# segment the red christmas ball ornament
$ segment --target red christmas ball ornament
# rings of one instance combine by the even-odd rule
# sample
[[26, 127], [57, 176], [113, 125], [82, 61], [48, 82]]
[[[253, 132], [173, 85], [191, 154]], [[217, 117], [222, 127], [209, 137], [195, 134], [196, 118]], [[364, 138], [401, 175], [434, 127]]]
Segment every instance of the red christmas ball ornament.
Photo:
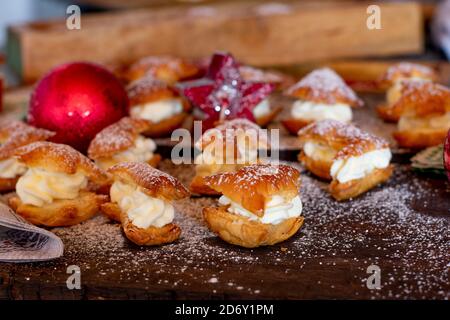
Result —
[[126, 91], [118, 79], [110, 72], [100, 65], [84, 62], [77, 62], [61, 65], [53, 69], [39, 81], [32, 94], [27, 119], [30, 124], [37, 127], [55, 131], [56, 135], [51, 140], [55, 142], [67, 144], [83, 152], [87, 149], [89, 143], [100, 130], [126, 116], [129, 110], [129, 103]]

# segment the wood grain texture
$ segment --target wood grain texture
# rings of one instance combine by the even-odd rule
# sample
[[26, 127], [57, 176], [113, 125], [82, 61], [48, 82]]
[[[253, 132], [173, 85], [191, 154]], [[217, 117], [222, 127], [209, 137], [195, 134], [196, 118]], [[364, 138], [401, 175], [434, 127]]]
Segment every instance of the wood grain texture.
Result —
[[[214, 199], [196, 198], [178, 204], [177, 222], [183, 230], [182, 236], [178, 242], [164, 247], [138, 247], [123, 238], [119, 228], [102, 217], [98, 217], [80, 226], [54, 230], [62, 239], [66, 247], [64, 256], [56, 261], [30, 264], [1, 264], [0, 279], [0, 299], [240, 299], [396, 299], [449, 298], [450, 290], [448, 279], [449, 241], [448, 229], [450, 220], [449, 185], [443, 178], [418, 176], [399, 164], [393, 179], [386, 184], [351, 202], [337, 203], [322, 190], [324, 184], [303, 173], [302, 199], [304, 206], [305, 225], [292, 239], [278, 245], [250, 250], [228, 245], [209, 232], [201, 218], [201, 207], [214, 203]], [[81, 290], [68, 290], [66, 286], [67, 275], [66, 270], [69, 265], [78, 265], [81, 270]], [[381, 268], [381, 290], [371, 290], [366, 287], [367, 267], [374, 264]], [[176, 168], [165, 162], [164, 169], [181, 178], [190, 167]]]
[[75, 60], [90, 60], [112, 65], [127, 63], [146, 55], [168, 54], [192, 58], [204, 57], [217, 50], [226, 50], [232, 52], [243, 62], [259, 66], [282, 65], [329, 58], [375, 56], [421, 52], [423, 48], [422, 14], [419, 5], [414, 3], [380, 3], [382, 15], [382, 30], [370, 30], [366, 27], [367, 3], [322, 4], [318, 6], [313, 3], [287, 4], [280, 7], [266, 4], [234, 3], [216, 4], [193, 7], [165, 8], [151, 10], [145, 9], [94, 15], [82, 15], [81, 30], [67, 30], [64, 20], [35, 23], [10, 27], [8, 34], [8, 51], [9, 63], [22, 77], [25, 82], [32, 82], [57, 64]]
[[[175, 243], [160, 247], [139, 247], [126, 240], [118, 225], [100, 216], [74, 227], [51, 229], [62, 239], [65, 246], [64, 256], [56, 261], [28, 264], [0, 264], [0, 299], [371, 299], [450, 299], [450, 285], [448, 269], [450, 258], [450, 185], [445, 176], [422, 175], [411, 171], [408, 159], [394, 157], [395, 173], [390, 181], [349, 202], [339, 203], [332, 199], [326, 190], [327, 185], [309, 174], [297, 162], [287, 162], [302, 171], [301, 197], [303, 204], [304, 226], [291, 239], [278, 245], [250, 250], [229, 245], [208, 231], [201, 214], [202, 208], [216, 203], [217, 198], [195, 197], [176, 203], [176, 222], [182, 229], [181, 238]], [[381, 131], [373, 107], [380, 95], [363, 95], [369, 112], [357, 112], [356, 119], [359, 124], [369, 124]], [[194, 173], [192, 165], [174, 165], [166, 159], [159, 168], [180, 179], [187, 186]], [[381, 268], [381, 290], [371, 290], [366, 287], [367, 267], [374, 264]], [[69, 290], [66, 285], [67, 269], [72, 264], [81, 268], [81, 290]], [[286, 160], [294, 159], [298, 151], [280, 154]], [[8, 101], [12, 102], [16, 97], [8, 95]]]

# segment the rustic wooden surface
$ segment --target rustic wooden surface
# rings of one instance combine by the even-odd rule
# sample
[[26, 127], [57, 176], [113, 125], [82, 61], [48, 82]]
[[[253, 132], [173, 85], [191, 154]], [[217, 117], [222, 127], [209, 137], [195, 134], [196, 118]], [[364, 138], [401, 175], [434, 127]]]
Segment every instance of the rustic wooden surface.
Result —
[[382, 30], [369, 30], [366, 26], [367, 4], [351, 2], [340, 3], [326, 2], [319, 6], [315, 3], [295, 3], [282, 5], [232, 2], [188, 7], [146, 9], [91, 15], [81, 15], [81, 30], [67, 30], [65, 20], [37, 22], [9, 28], [7, 48], [10, 66], [21, 75], [24, 81], [32, 82], [57, 64], [75, 60], [89, 60], [112, 65], [127, 63], [146, 55], [162, 55], [167, 54], [192, 58], [204, 57], [219, 49], [232, 52], [237, 58], [246, 63], [262, 66], [278, 64], [284, 65], [330, 58], [378, 56], [419, 53], [423, 52], [423, 19], [420, 5], [415, 3], [379, 3], [382, 13]]
[[[326, 190], [326, 184], [312, 177], [302, 169], [301, 195], [304, 206], [305, 224], [293, 238], [279, 245], [251, 250], [238, 248], [225, 243], [208, 231], [201, 217], [201, 207], [215, 204], [216, 198], [194, 198], [177, 203], [177, 222], [183, 231], [179, 242], [161, 247], [140, 248], [126, 240], [117, 225], [100, 216], [75, 227], [52, 229], [65, 243], [65, 253], [62, 258], [49, 262], [29, 264], [0, 264], [0, 299], [202, 299], [206, 298], [265, 299], [305, 299], [328, 298], [361, 299], [450, 298], [449, 264], [450, 260], [450, 184], [444, 176], [425, 175], [412, 172], [407, 164], [396, 164], [395, 176], [387, 183], [352, 201], [339, 203], [330, 198]], [[160, 168], [188, 183], [194, 172], [190, 165], [174, 166], [165, 159]], [[367, 267], [374, 264], [381, 268], [381, 290], [366, 288]], [[67, 290], [66, 282], [69, 275], [66, 271], [71, 264], [81, 268], [81, 290]], [[363, 96], [368, 105], [368, 112], [356, 116], [358, 123], [370, 122], [376, 119], [373, 109], [374, 102], [381, 97]]]
[[[387, 184], [354, 201], [340, 204], [330, 199], [324, 191], [316, 192], [324, 185], [305, 174], [303, 178], [302, 198], [304, 203], [305, 226], [291, 239], [279, 245], [251, 250], [237, 248], [227, 244], [208, 232], [200, 216], [201, 206], [214, 200], [193, 199], [190, 204], [178, 203], [178, 222], [183, 230], [182, 238], [176, 243], [164, 247], [140, 248], [122, 240], [119, 228], [100, 217], [74, 228], [54, 230], [66, 244], [66, 252], [61, 259], [51, 262], [19, 265], [0, 264], [0, 298], [15, 299], [175, 299], [231, 298], [242, 299], [250, 298], [301, 299], [332, 298], [355, 299], [378, 298], [398, 299], [411, 298], [450, 298], [450, 288], [448, 275], [449, 249], [449, 184], [443, 178], [418, 176], [403, 166], [398, 166], [396, 176]], [[68, 290], [66, 286], [66, 267], [77, 264], [81, 269], [82, 290]], [[374, 264], [381, 268], [381, 290], [370, 290], [366, 287], [367, 267]], [[185, 210], [195, 202], [196, 209], [190, 213]]]

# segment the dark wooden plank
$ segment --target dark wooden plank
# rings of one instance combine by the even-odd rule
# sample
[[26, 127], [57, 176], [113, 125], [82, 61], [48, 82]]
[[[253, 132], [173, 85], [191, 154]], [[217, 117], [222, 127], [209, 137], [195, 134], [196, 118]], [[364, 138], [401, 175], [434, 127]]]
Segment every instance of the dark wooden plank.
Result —
[[[448, 275], [449, 249], [449, 198], [450, 190], [449, 183], [443, 178], [419, 176], [411, 172], [406, 165], [398, 165], [393, 179], [388, 183], [353, 201], [341, 203], [332, 200], [323, 189], [326, 185], [305, 173], [303, 177], [302, 196], [304, 207], [305, 225], [293, 238], [279, 245], [251, 250], [234, 247], [223, 242], [208, 231], [201, 218], [201, 207], [213, 203], [215, 199], [197, 198], [178, 203], [178, 222], [184, 231], [178, 243], [156, 248], [138, 248], [124, 239], [118, 226], [99, 216], [81, 225], [69, 228], [53, 229], [63, 240], [66, 246], [64, 257], [52, 262], [19, 265], [1, 264], [0, 297], [18, 299], [88, 299], [121, 298], [127, 299], [272, 298], [306, 299], [313, 298], [386, 298], [393, 299], [416, 298], [448, 298], [450, 290]], [[366, 268], [374, 263], [381, 268], [382, 289], [370, 291], [366, 286]], [[65, 269], [70, 265], [78, 265], [81, 269], [82, 290], [67, 290], [65, 282], [68, 276]], [[193, 171], [186, 167], [174, 167], [167, 160], [162, 167], [185, 181]]]

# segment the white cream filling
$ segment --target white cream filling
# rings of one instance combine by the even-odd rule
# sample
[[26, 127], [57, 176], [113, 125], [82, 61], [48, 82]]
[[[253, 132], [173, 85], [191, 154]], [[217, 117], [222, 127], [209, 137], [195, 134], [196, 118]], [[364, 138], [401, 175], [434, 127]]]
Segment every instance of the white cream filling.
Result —
[[398, 124], [399, 131], [406, 130], [421, 130], [446, 129], [450, 129], [450, 112], [448, 112], [443, 115], [439, 116], [432, 116], [419, 118], [415, 117], [401, 117]]
[[179, 99], [165, 99], [157, 101], [138, 105], [132, 107], [130, 112], [131, 116], [135, 118], [139, 118], [151, 121], [157, 123], [162, 121], [182, 112], [183, 108], [182, 101]]
[[15, 158], [7, 158], [9, 159], [0, 160], [0, 178], [9, 179], [15, 178], [23, 174], [26, 170], [26, 166], [20, 162]]
[[239, 204], [222, 195], [219, 199], [219, 204], [226, 206], [230, 206], [226, 209], [231, 213], [241, 215], [252, 221], [257, 221], [266, 224], [278, 224], [290, 218], [301, 216], [302, 208], [302, 203], [299, 195], [287, 202], [282, 196], [274, 195], [269, 202], [266, 203], [263, 217], [259, 217], [243, 207]]
[[375, 169], [382, 169], [388, 167], [392, 156], [391, 152], [389, 148], [382, 149], [371, 151], [358, 156], [335, 160], [332, 165], [330, 171], [330, 175], [340, 183], [344, 183], [356, 179], [360, 179], [371, 173]]
[[253, 110], [253, 114], [255, 118], [259, 118], [264, 116], [270, 113], [271, 112], [269, 100], [268, 99], [264, 99], [258, 104], [256, 106]]
[[331, 162], [335, 156], [337, 152], [329, 146], [321, 144], [312, 141], [308, 141], [304, 144], [303, 149], [304, 153], [310, 158], [314, 160], [326, 161]]
[[331, 119], [343, 122], [350, 122], [352, 119], [352, 111], [350, 106], [346, 104], [339, 103], [331, 105], [327, 104], [320, 103], [316, 103], [309, 101], [297, 100], [293, 105], [291, 110], [291, 114], [294, 119], [299, 119], [317, 121], [328, 119]]
[[39, 168], [29, 168], [24, 175], [19, 178], [16, 187], [16, 192], [23, 203], [41, 207], [46, 204], [49, 204], [58, 199], [74, 199], [78, 197], [80, 190], [87, 187], [88, 181], [87, 177], [82, 172], [78, 172], [74, 174], [69, 174], [56, 172], [52, 172]]
[[153, 140], [149, 138], [145, 138], [142, 136], [138, 136], [135, 141], [133, 146], [128, 149], [113, 155], [111, 158], [107, 158], [99, 159], [95, 162], [101, 167], [106, 169], [118, 163], [127, 162], [146, 162], [153, 158], [156, 149], [156, 145]]
[[166, 201], [156, 198], [150, 196], [141, 191], [139, 187], [135, 187], [128, 184], [117, 181], [111, 185], [110, 193], [111, 201], [117, 203], [122, 211], [126, 213], [131, 222], [137, 227], [145, 229], [151, 226], [160, 228], [172, 222], [174, 218], [174, 208], [172, 204]]

